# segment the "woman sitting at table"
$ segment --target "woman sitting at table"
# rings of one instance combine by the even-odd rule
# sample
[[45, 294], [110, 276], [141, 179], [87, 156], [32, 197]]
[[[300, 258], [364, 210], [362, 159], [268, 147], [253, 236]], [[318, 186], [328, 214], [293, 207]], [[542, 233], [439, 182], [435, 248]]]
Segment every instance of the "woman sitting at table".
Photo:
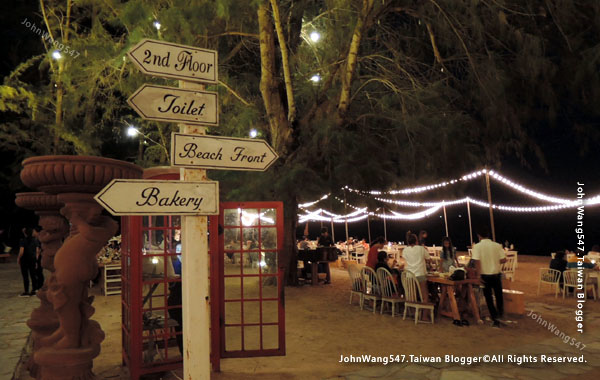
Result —
[[411, 234], [408, 238], [408, 247], [404, 248], [402, 255], [406, 262], [405, 269], [414, 274], [419, 284], [423, 298], [423, 302], [429, 302], [429, 295], [427, 283], [427, 264], [430, 260], [429, 253], [425, 247], [417, 245], [418, 241], [416, 234]]
[[563, 251], [559, 251], [557, 252], [556, 252], [553, 259], [551, 259], [549, 266], [550, 269], [558, 270], [561, 274], [560, 275], [559, 282], [561, 290], [563, 287], [563, 273], [567, 268], [567, 262], [565, 259], [565, 252]]
[[459, 265], [456, 254], [456, 250], [453, 246], [450, 237], [444, 237], [442, 241], [442, 250], [440, 254], [441, 262], [440, 261], [441, 267], [441, 271], [445, 273], [449, 272], [451, 266], [459, 267]]
[[366, 265], [367, 266], [373, 269], [375, 269], [376, 263], [377, 265], [378, 252], [383, 249], [386, 243], [385, 238], [380, 236], [375, 239], [372, 243], [368, 253]]
[[392, 269], [388, 264], [388, 256], [386, 251], [382, 250], [378, 252], [377, 259], [377, 263], [374, 269], [376, 272], [380, 268], [384, 268], [388, 270], [392, 275], [396, 284], [397, 288], [401, 287], [400, 278], [400, 273], [397, 261], [396, 262], [395, 258], [392, 264]]

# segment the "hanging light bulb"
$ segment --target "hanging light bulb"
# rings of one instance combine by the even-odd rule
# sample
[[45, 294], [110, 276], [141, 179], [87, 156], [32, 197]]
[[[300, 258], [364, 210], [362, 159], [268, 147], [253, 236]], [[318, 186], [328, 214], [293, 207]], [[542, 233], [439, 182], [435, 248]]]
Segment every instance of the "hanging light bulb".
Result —
[[313, 31], [312, 33], [311, 31], [309, 38], [310, 36], [311, 41], [316, 43], [317, 42], [320, 40], [321, 36], [317, 31]]

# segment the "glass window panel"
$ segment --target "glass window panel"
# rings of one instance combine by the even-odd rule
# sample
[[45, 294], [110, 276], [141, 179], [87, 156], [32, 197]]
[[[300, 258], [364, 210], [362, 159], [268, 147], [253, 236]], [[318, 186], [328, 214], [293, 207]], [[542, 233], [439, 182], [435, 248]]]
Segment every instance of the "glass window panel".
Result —
[[225, 291], [224, 292], [225, 299], [241, 299], [241, 279], [238, 277], [225, 277], [224, 280]]
[[278, 326], [274, 325], [269, 325], [267, 326], [263, 326], [262, 329], [263, 345], [263, 349], [279, 349], [279, 335]]
[[271, 276], [267, 277], [262, 277], [261, 284], [262, 282], [262, 297], [265, 298], [277, 298], [278, 296], [278, 278], [274, 276]]
[[259, 218], [258, 209], [242, 209], [241, 221], [243, 226], [254, 226], [258, 225]]
[[164, 235], [165, 235], [163, 230], [150, 230], [150, 239], [149, 244], [146, 245], [147, 249], [147, 254], [160, 254], [164, 253]]
[[168, 277], [169, 278], [175, 278], [176, 276], [173, 264], [170, 256], [167, 256], [165, 266], [165, 256], [144, 256], [142, 259], [142, 272], [144, 280], [149, 280]]
[[260, 326], [244, 326], [244, 350], [260, 350]]
[[224, 246], [225, 250], [242, 250], [242, 243], [241, 238], [240, 229], [236, 228], [228, 228], [224, 230]]
[[230, 327], [225, 326], [225, 351], [234, 351], [242, 349], [241, 344], [241, 338], [242, 328], [236, 326]]
[[265, 226], [268, 225], [275, 225], [276, 223], [276, 209], [262, 209], [261, 212], [261, 216], [260, 221], [261, 225]]
[[242, 302], [225, 302], [225, 324], [237, 324], [241, 323], [241, 308]]
[[257, 250], [259, 249], [258, 242], [259, 244], [258, 228], [243, 228], [243, 249], [246, 250]]
[[243, 252], [243, 274], [259, 274], [259, 252]]
[[224, 273], [227, 275], [237, 275], [241, 274], [240, 268], [241, 264], [241, 255], [243, 254], [239, 253], [224, 253]]
[[171, 337], [169, 341], [169, 344], [167, 352], [168, 358], [169, 360], [174, 359], [178, 359], [182, 357], [182, 356], [177, 344], [177, 338], [175, 337]]
[[243, 302], [244, 316], [244, 324], [251, 323], [260, 323], [260, 301], [252, 301], [250, 302]]
[[172, 254], [180, 254], [182, 246], [181, 234], [181, 230], [177, 229], [178, 230], [166, 230], [167, 242], [167, 253]]
[[240, 224], [240, 217], [238, 209], [225, 209], [224, 212], [224, 225], [227, 226], [239, 226]]
[[257, 277], [244, 277], [243, 283], [244, 287], [244, 299], [250, 299], [250, 298], [254, 299], [259, 298], [260, 277], [256, 276]]
[[173, 227], [180, 228], [181, 226], [181, 217], [180, 215], [170, 216], [171, 220], [170, 222], [171, 222], [170, 226]]
[[277, 232], [276, 228], [262, 228], [261, 231], [261, 241], [262, 249], [272, 250], [273, 249], [277, 249]]
[[278, 257], [277, 252], [271, 251], [269, 252], [261, 252], [261, 268], [263, 274], [273, 274], [277, 273], [278, 267], [278, 260], [277, 262]]
[[278, 321], [278, 301], [263, 301], [262, 304], [262, 313], [263, 323], [277, 323]]
[[142, 219], [142, 225], [143, 227], [147, 227], [149, 226], [148, 222], [149, 224], [149, 216], [143, 216]]

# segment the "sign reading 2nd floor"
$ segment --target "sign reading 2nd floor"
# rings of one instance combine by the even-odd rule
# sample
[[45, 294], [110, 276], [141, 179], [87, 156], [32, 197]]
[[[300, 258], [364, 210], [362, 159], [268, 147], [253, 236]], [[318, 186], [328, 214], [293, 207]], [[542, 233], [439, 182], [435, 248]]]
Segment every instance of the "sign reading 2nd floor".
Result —
[[196, 82], [209, 83], [218, 84], [217, 51], [204, 49], [162, 41], [148, 39], [144, 39], [131, 49], [127, 54], [133, 63], [145, 74], [161, 77]]

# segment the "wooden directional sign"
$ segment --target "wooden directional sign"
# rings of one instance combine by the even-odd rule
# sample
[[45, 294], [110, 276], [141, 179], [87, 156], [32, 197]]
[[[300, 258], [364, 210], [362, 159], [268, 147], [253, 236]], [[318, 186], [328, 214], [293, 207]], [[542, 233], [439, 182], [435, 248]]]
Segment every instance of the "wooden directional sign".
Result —
[[265, 171], [278, 157], [277, 153], [263, 140], [202, 135], [193, 135], [177, 133], [172, 133], [171, 154], [171, 162], [173, 166], [228, 170]]
[[157, 40], [144, 39], [132, 48], [127, 54], [134, 64], [144, 73], [150, 75], [187, 81], [197, 82], [218, 83], [218, 74], [217, 51], [204, 49]]
[[114, 216], [132, 215], [217, 215], [219, 210], [219, 200], [218, 181], [207, 181], [195, 182], [147, 180], [114, 179], [93, 198]]
[[143, 84], [128, 100], [129, 104], [143, 119], [170, 122], [177, 122], [194, 125], [199, 125], [218, 126], [218, 102], [217, 93], [192, 89], [183, 89], [147, 84]]

